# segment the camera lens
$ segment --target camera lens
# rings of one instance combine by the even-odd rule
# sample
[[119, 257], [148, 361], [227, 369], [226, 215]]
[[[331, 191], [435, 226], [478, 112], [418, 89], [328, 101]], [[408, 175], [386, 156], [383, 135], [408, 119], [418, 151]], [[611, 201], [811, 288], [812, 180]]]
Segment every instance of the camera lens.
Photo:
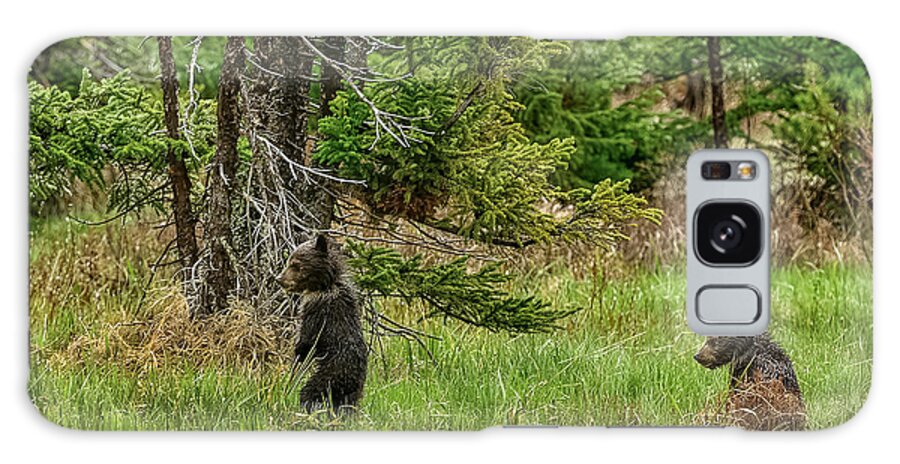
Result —
[[742, 238], [742, 228], [738, 221], [740, 218], [736, 216], [732, 219], [728, 219], [718, 222], [713, 228], [710, 234], [713, 243], [713, 247], [722, 253], [724, 253], [739, 246]]
[[726, 180], [730, 178], [732, 170], [729, 162], [704, 162], [701, 167], [701, 174], [704, 179], [709, 180]]
[[763, 235], [761, 215], [756, 207], [747, 202], [711, 202], [703, 205], [696, 212], [694, 230], [696, 236], [694, 242], [695, 251], [700, 260], [709, 265], [749, 265], [756, 261], [762, 251]]

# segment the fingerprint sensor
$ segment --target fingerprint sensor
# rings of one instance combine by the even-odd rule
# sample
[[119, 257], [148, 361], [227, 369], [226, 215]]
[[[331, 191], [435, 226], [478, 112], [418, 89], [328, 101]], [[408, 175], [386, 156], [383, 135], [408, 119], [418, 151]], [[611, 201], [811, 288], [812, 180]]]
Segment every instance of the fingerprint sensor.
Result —
[[707, 324], [750, 324], [758, 320], [761, 314], [761, 298], [758, 290], [750, 286], [740, 285], [733, 286], [729, 285], [710, 285], [700, 289], [697, 295], [696, 308], [698, 319]]

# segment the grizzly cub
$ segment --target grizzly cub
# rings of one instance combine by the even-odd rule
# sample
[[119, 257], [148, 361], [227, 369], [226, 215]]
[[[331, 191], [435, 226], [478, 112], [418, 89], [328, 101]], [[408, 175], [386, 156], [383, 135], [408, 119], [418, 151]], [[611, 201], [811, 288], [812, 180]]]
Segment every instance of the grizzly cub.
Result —
[[726, 411], [737, 426], [752, 430], [803, 430], [806, 424], [805, 408], [799, 384], [791, 361], [785, 352], [766, 334], [752, 337], [709, 337], [693, 358], [703, 366], [712, 370], [731, 363], [730, 389], [726, 403]]
[[326, 405], [337, 411], [356, 406], [362, 396], [367, 370], [368, 350], [363, 338], [357, 292], [345, 272], [343, 260], [338, 245], [324, 235], [319, 235], [313, 239], [300, 245], [291, 255], [285, 268], [278, 277], [278, 282], [287, 292], [301, 294], [300, 326], [295, 348], [295, 362], [301, 363], [308, 359], [314, 360], [315, 370], [301, 390], [300, 399], [305, 409], [310, 412]]

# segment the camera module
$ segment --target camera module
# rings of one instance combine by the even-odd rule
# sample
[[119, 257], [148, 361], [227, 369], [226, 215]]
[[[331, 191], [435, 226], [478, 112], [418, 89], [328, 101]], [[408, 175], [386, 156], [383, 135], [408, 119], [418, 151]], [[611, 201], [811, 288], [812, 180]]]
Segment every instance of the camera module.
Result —
[[709, 265], [746, 266], [755, 262], [759, 257], [762, 250], [763, 236], [761, 214], [755, 206], [746, 202], [709, 202], [698, 208], [695, 219], [695, 251], [699, 259]]

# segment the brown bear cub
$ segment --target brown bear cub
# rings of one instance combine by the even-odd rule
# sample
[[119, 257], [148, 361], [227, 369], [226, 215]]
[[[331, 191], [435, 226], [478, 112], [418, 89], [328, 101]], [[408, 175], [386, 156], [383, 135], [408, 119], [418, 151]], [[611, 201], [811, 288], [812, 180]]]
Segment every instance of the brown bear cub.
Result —
[[752, 430], [803, 430], [806, 424], [805, 408], [799, 384], [790, 357], [766, 334], [752, 337], [710, 337], [693, 357], [697, 362], [710, 369], [715, 369], [731, 363], [730, 389], [726, 403], [726, 411], [737, 426]]
[[295, 363], [303, 363], [308, 359], [314, 361], [314, 371], [300, 392], [300, 399], [305, 409], [309, 412], [328, 406], [336, 411], [356, 406], [362, 397], [367, 371], [368, 348], [364, 341], [357, 292], [346, 273], [341, 252], [337, 244], [323, 234], [300, 245], [291, 255], [284, 270], [278, 277], [278, 283], [288, 292], [303, 295], [301, 300], [299, 333], [295, 348]]

